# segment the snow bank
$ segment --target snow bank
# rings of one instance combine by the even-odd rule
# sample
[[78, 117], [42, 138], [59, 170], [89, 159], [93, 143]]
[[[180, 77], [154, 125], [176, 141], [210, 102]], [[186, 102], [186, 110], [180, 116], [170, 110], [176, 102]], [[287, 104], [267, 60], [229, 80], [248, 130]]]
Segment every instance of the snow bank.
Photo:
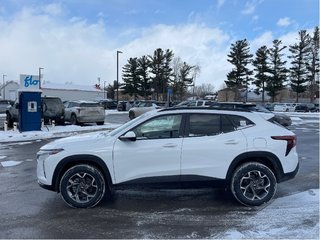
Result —
[[[241, 222], [239, 226], [228, 230], [218, 238], [230, 238], [234, 239], [247, 238], [253, 239], [260, 238], [264, 239], [277, 238], [311, 239], [319, 239], [319, 188], [276, 199], [270, 205], [258, 212], [253, 216]], [[246, 230], [238, 230], [240, 229], [248, 229]]]

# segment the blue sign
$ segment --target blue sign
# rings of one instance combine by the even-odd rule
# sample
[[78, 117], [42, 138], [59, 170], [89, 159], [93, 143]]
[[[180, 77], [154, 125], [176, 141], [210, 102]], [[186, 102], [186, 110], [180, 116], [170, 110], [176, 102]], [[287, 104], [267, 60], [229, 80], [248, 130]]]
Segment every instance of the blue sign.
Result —
[[24, 86], [27, 88], [32, 85], [37, 85], [39, 84], [39, 80], [34, 80], [32, 79], [32, 75], [28, 75], [30, 76], [26, 76], [24, 80]]

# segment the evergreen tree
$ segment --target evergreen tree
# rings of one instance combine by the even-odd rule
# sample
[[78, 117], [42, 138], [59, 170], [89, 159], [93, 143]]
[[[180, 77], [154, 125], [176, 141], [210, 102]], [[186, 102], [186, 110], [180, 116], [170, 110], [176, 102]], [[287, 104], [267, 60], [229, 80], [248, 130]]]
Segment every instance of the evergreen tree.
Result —
[[230, 71], [227, 75], [227, 80], [225, 82], [228, 87], [233, 89], [236, 90], [236, 89], [240, 90], [244, 88], [248, 89], [247, 88], [250, 83], [251, 78], [250, 77], [253, 73], [247, 66], [252, 60], [252, 54], [250, 54], [250, 49], [248, 41], [244, 39], [231, 44], [231, 50], [229, 54], [228, 55], [228, 60], [232, 65], [233, 63], [234, 67], [231, 72]]
[[270, 76], [267, 81], [266, 88], [265, 88], [268, 93], [269, 96], [272, 97], [272, 102], [274, 102], [275, 97], [283, 88], [284, 90], [284, 84], [286, 80], [287, 74], [287, 70], [285, 66], [286, 62], [287, 61], [282, 61], [283, 53], [280, 53], [287, 47], [285, 46], [281, 46], [282, 42], [281, 40], [274, 40], [273, 43], [273, 47], [269, 49], [268, 56], [270, 63], [269, 70]]
[[299, 93], [302, 93], [306, 91], [307, 87], [306, 83], [307, 83], [308, 79], [307, 62], [309, 57], [310, 51], [310, 37], [306, 30], [303, 30], [298, 33], [299, 35], [298, 40], [299, 42], [294, 44], [294, 45], [289, 46], [289, 50], [292, 55], [288, 57], [292, 59], [291, 64], [290, 73], [291, 87], [294, 92], [296, 92], [296, 102], [298, 102], [299, 98]]
[[142, 56], [142, 57], [138, 59], [138, 74], [140, 77], [140, 82], [138, 88], [139, 95], [143, 96], [146, 101], [147, 97], [151, 95], [151, 84], [149, 75], [148, 71], [150, 66], [150, 61], [147, 56]]
[[315, 28], [313, 36], [311, 40], [310, 53], [308, 64], [307, 68], [309, 72], [308, 77], [309, 82], [310, 86], [310, 102], [313, 102], [315, 97], [315, 93], [319, 88], [319, 26], [315, 27]]
[[138, 87], [140, 83], [140, 79], [138, 67], [138, 62], [137, 58], [130, 58], [123, 68], [123, 73], [122, 77], [124, 82], [124, 86], [121, 88], [123, 89], [125, 94], [129, 94], [130, 96], [134, 96], [134, 100], [136, 100], [139, 92]]
[[178, 68], [174, 74], [173, 91], [175, 92], [176, 98], [177, 99], [182, 100], [183, 97], [187, 91], [187, 87], [191, 85], [193, 82], [193, 77], [189, 75], [193, 75], [192, 70], [197, 66], [192, 66], [188, 64], [185, 62], [181, 63], [180, 63]]
[[171, 83], [171, 78], [173, 75], [171, 66], [173, 57], [174, 55], [172, 51], [168, 49], [167, 49], [164, 56], [165, 56], [165, 60], [163, 70], [163, 82], [162, 86], [163, 100], [165, 100], [166, 102], [167, 93], [169, 85], [170, 81]]
[[262, 93], [262, 102], [266, 101], [265, 100], [264, 98], [265, 92], [265, 86], [268, 79], [268, 77], [267, 73], [269, 72], [268, 61], [268, 50], [266, 46], [261, 46], [256, 52], [256, 56], [253, 62], [254, 67], [254, 71], [256, 72], [255, 76], [256, 80], [252, 82], [256, 87], [255, 91], [258, 95], [259, 94], [261, 90]]
[[171, 62], [173, 57], [173, 53], [171, 50], [167, 49], [165, 54], [161, 48], [157, 48], [154, 52], [153, 56], [149, 56], [151, 72], [154, 75], [151, 77], [152, 81], [152, 86], [156, 94], [156, 99], [159, 100], [159, 94], [163, 94], [163, 99], [165, 98], [168, 85], [170, 78], [172, 74], [172, 70], [170, 67]]

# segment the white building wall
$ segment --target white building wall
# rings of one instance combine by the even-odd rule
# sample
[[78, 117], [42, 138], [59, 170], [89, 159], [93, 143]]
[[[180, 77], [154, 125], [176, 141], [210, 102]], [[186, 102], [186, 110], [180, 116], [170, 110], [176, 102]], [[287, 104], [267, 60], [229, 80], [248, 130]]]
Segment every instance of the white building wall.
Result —
[[104, 98], [104, 94], [103, 91], [91, 91], [77, 90], [73, 90], [65, 89], [67, 90], [61, 89], [50, 89], [42, 88], [42, 96], [55, 96], [61, 98], [62, 101], [79, 100], [88, 100], [93, 101], [99, 99]]
[[1, 86], [0, 91], [1, 95], [1, 99], [11, 100], [14, 101], [18, 96], [17, 91], [19, 87], [18, 83], [17, 83], [13, 81], [8, 81], [7, 83], [6, 81], [5, 87]]

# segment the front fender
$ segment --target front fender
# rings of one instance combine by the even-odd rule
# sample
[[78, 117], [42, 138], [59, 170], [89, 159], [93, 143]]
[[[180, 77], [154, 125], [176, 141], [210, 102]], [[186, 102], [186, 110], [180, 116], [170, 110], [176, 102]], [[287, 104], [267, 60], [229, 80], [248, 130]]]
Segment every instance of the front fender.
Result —
[[101, 158], [94, 155], [82, 154], [78, 154], [80, 155], [74, 155], [66, 157], [60, 161], [56, 167], [53, 175], [52, 186], [54, 190], [55, 191], [59, 192], [59, 186], [60, 180], [63, 175], [66, 171], [66, 170], [75, 165], [80, 164], [87, 164], [92, 165], [98, 167], [101, 171], [109, 187], [110, 188], [111, 188], [113, 183], [112, 180], [109, 168], [106, 164]]

